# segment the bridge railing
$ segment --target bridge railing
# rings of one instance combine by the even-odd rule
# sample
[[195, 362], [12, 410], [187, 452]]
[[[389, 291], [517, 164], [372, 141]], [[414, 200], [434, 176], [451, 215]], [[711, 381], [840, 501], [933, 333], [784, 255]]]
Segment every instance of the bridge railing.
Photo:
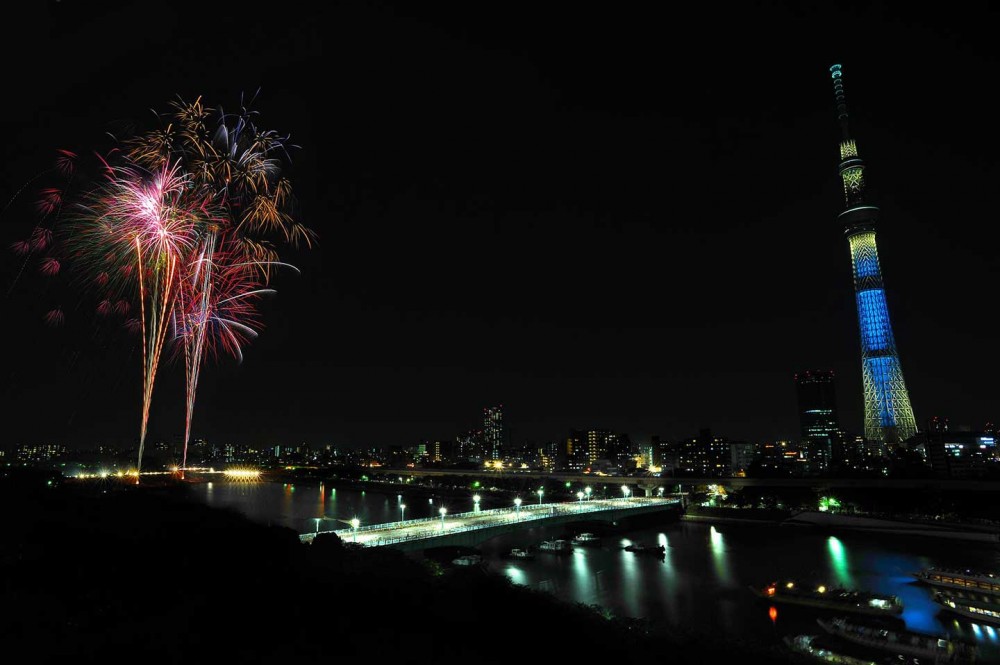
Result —
[[[363, 544], [367, 546], [379, 546], [485, 529], [515, 522], [519, 523], [542, 520], [558, 515], [593, 513], [622, 508], [632, 508], [664, 504], [664, 499], [646, 498], [623, 498], [617, 499], [577, 502], [567, 502], [527, 505], [509, 507], [452, 514], [446, 517], [453, 521], [449, 527], [442, 529], [439, 525], [441, 517], [431, 517], [368, 525], [361, 527], [306, 534], [299, 536], [304, 541], [309, 541], [320, 533], [333, 533], [345, 541], [356, 540], [356, 534], [387, 531], [387, 536], [368, 540]], [[393, 530], [417, 526], [422, 524], [429, 528], [398, 535], [390, 535]], [[477, 519], [474, 523], [458, 524], [454, 521], [471, 518]], [[481, 518], [498, 517], [496, 521]]]

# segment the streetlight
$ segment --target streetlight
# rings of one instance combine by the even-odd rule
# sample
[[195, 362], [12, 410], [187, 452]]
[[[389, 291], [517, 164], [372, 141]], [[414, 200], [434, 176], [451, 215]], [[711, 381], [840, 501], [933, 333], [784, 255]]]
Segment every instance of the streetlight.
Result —
[[623, 499], [627, 499], [629, 495], [629, 489], [627, 485], [622, 485]]
[[439, 512], [441, 516], [441, 529], [443, 532], [444, 528], [444, 519], [447, 512], [447, 510], [444, 506], [439, 509]]
[[472, 497], [473, 498], [474, 506], [474, 511], [475, 513], [479, 513], [480, 509], [480, 503], [481, 499], [480, 495], [477, 494]]
[[319, 534], [319, 526], [322, 518], [318, 517], [314, 518], [315, 522], [315, 533]]
[[592, 491], [591, 487], [587, 486], [584, 490], [587, 500], [590, 500]]
[[540, 488], [537, 492], [539, 499], [539, 506], [541, 506], [542, 502], [542, 498], [544, 493], [544, 489]]
[[404, 516], [406, 505], [401, 503], [400, 506], [400, 511], [401, 517], [400, 521], [403, 522], [404, 520]]
[[354, 531], [353, 535], [355, 544], [357, 541], [357, 530], [360, 524], [360, 520], [357, 518], [353, 518], [351, 521], [351, 525]]
[[520, 497], [516, 497], [514, 501], [516, 508], [516, 519], [519, 519], [519, 515], [520, 507], [522, 501]]
[[578, 501], [582, 506], [582, 501], [584, 496], [584, 492], [580, 491], [578, 491], [576, 495], [578, 499]]

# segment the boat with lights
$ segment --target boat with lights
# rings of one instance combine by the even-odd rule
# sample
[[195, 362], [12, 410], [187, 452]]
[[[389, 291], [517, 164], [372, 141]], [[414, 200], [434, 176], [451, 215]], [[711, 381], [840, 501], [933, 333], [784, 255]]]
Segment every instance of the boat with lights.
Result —
[[573, 538], [573, 544], [584, 546], [595, 546], [601, 544], [601, 538], [592, 533], [581, 533]]
[[513, 559], [530, 560], [535, 559], [535, 555], [529, 551], [524, 549], [518, 548], [512, 548], [508, 554], [508, 557]]
[[967, 570], [957, 570], [937, 568], [930, 568], [915, 574], [917, 579], [931, 585], [956, 589], [973, 590], [987, 593], [1000, 594], [1000, 575], [990, 572]]
[[781, 583], [775, 582], [762, 588], [750, 586], [751, 591], [756, 595], [771, 602], [777, 602], [862, 614], [880, 616], [899, 616], [903, 610], [903, 605], [896, 596], [842, 588], [831, 588], [821, 585], [814, 588], [799, 585], [792, 581]]
[[895, 655], [909, 657], [936, 664], [947, 663], [973, 663], [976, 657], [976, 646], [935, 636], [903, 630], [890, 630], [882, 627], [856, 623], [844, 617], [831, 619], [817, 619], [817, 623], [828, 633], [849, 642]]
[[538, 551], [558, 554], [563, 553], [568, 553], [572, 552], [572, 547], [569, 541], [561, 539], [544, 541], [538, 545]]
[[933, 600], [947, 611], [957, 614], [976, 621], [1000, 625], [1000, 599], [993, 596], [988, 596], [963, 592], [944, 592], [934, 591]]

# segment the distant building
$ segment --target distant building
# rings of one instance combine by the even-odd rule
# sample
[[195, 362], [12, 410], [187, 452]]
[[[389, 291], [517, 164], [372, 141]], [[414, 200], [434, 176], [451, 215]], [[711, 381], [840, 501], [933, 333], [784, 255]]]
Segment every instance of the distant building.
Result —
[[704, 477], [729, 477], [731, 473], [732, 456], [729, 443], [725, 438], [712, 435], [710, 429], [702, 429], [697, 437], [685, 440], [679, 446], [677, 473], [689, 476]]
[[742, 442], [730, 442], [730, 451], [731, 461], [730, 466], [733, 477], [745, 477], [751, 465], [757, 459], [757, 445], [752, 443]]
[[808, 370], [795, 375], [801, 430], [801, 438], [810, 460], [816, 470], [825, 470], [836, 462], [842, 464], [847, 460], [839, 459], [842, 447], [838, 445], [840, 439], [840, 431], [837, 414], [835, 394], [834, 372], [829, 370]]
[[497, 406], [484, 409], [484, 427], [483, 427], [485, 451], [488, 458], [493, 461], [501, 461], [503, 457], [504, 427], [503, 424], [503, 409], [502, 404]]
[[447, 463], [455, 461], [455, 446], [453, 441], [442, 441], [438, 440], [433, 443], [433, 452], [432, 461], [437, 462]]
[[66, 446], [58, 444], [22, 444], [17, 447], [15, 456], [18, 463], [27, 464], [47, 463], [52, 462], [66, 455], [67, 451]]
[[925, 433], [926, 441], [926, 453], [935, 474], [943, 477], [958, 478], [977, 477], [992, 473], [1000, 472], [1000, 459], [998, 459], [997, 438], [994, 434], [970, 431], [951, 431], [944, 429], [939, 431], [929, 431]]
[[566, 470], [581, 471], [589, 465], [589, 449], [587, 432], [573, 430], [565, 441], [562, 450], [562, 458], [560, 466]]

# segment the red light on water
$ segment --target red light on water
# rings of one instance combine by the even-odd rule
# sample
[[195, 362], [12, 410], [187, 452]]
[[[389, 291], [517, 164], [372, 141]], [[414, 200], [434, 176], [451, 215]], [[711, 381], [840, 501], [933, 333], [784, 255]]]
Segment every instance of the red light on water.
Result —
[[772, 606], [769, 609], [768, 614], [772, 622], [777, 622], [776, 621], [778, 614], [776, 607]]

